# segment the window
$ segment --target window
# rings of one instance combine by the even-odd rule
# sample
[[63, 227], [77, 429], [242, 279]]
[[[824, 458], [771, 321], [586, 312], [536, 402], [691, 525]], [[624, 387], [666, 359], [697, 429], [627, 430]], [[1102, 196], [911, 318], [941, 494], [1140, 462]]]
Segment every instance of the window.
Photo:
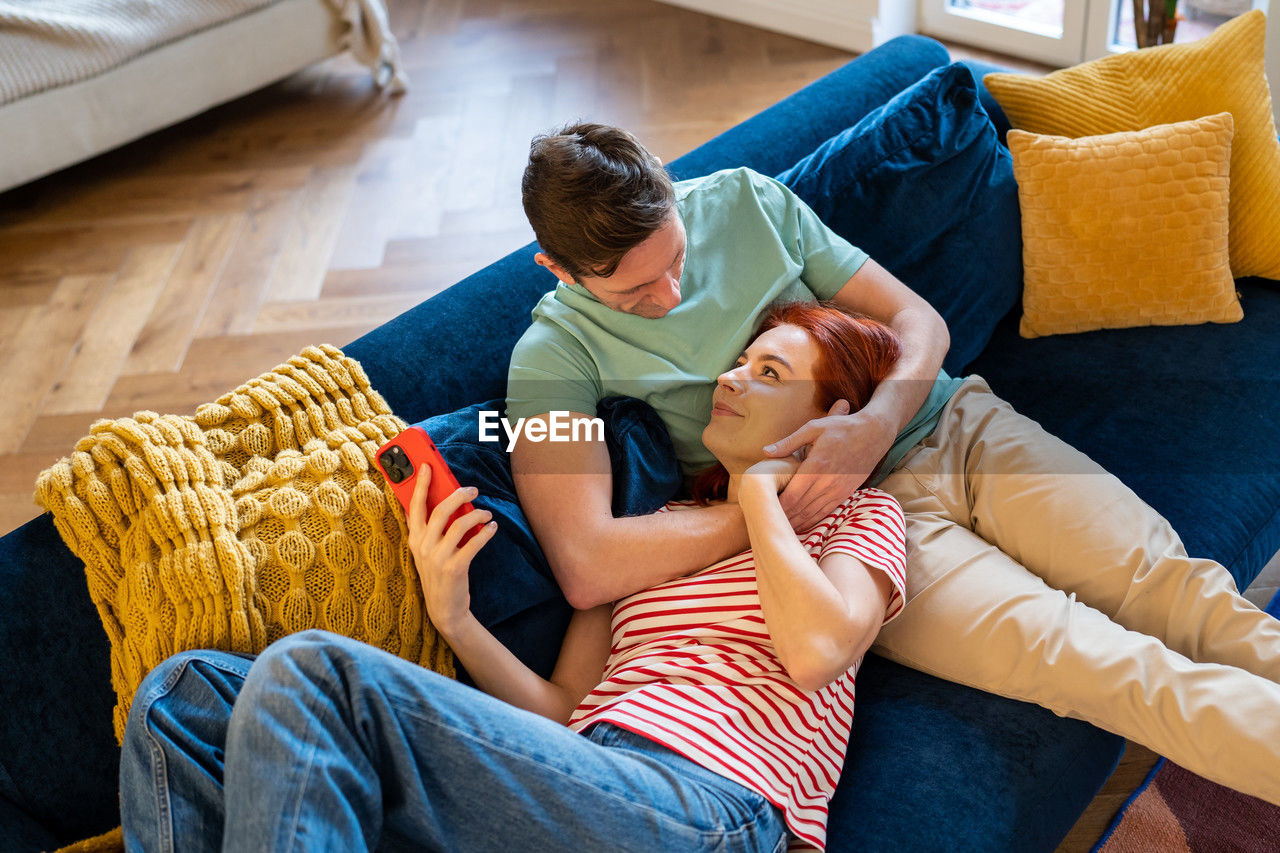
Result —
[[[1057, 66], [1066, 66], [1135, 47], [1132, 0], [921, 0], [921, 30], [927, 34]], [[1230, 18], [1255, 8], [1268, 9], [1269, 0], [1178, 0], [1178, 12], [1184, 17], [1178, 24], [1174, 43], [1197, 40]]]

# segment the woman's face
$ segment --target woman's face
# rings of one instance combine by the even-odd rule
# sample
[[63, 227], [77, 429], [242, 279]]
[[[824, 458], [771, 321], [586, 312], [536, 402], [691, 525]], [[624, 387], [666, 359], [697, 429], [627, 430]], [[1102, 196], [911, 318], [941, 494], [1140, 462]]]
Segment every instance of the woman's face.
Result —
[[710, 420], [703, 433], [703, 443], [731, 474], [744, 472], [751, 465], [765, 458], [763, 447], [787, 436], [810, 420], [826, 414], [815, 405], [815, 364], [819, 357], [818, 347], [804, 330], [792, 325], [780, 325], [758, 336], [738, 360], [736, 366], [718, 377]]

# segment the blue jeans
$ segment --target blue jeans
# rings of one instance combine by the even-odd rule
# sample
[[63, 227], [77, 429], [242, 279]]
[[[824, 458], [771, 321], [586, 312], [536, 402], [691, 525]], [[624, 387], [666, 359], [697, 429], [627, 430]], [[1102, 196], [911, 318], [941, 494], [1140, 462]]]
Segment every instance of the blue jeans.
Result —
[[127, 850], [430, 850], [445, 851], [573, 850], [594, 851], [782, 851], [788, 834], [780, 812], [763, 797], [647, 739], [605, 723], [583, 735], [364, 644], [317, 630], [278, 640], [255, 660], [223, 652], [189, 651], [170, 658], [144, 679], [131, 709], [121, 761], [121, 809]]

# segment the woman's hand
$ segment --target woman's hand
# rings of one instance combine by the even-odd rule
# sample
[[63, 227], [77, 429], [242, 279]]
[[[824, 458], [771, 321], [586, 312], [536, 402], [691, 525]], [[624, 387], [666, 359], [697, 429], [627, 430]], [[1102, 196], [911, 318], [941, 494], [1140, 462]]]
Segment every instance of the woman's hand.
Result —
[[[487, 510], [472, 510], [450, 523], [449, 518], [465, 503], [478, 495], [475, 488], [458, 488], [427, 515], [426, 502], [431, 470], [424, 464], [419, 468], [408, 515], [409, 544], [420, 578], [428, 616], [478, 687], [503, 701], [566, 725], [581, 699], [600, 681], [609, 649], [611, 608], [607, 605], [589, 613], [576, 612], [570, 622], [565, 642], [551, 682], [534, 673], [491, 634], [470, 611], [469, 566], [474, 557], [498, 529]], [[483, 527], [463, 545], [458, 545], [467, 532], [483, 522]]]
[[[435, 628], [447, 637], [470, 616], [469, 581], [469, 566], [476, 554], [494, 535], [497, 526], [489, 511], [477, 509], [465, 514], [449, 524], [448, 519], [466, 502], [474, 498], [478, 493], [474, 487], [459, 488], [446, 498], [426, 517], [427, 492], [431, 474], [429, 466], [422, 464], [419, 469], [408, 516], [409, 546], [419, 575], [428, 615]], [[466, 532], [479, 524], [484, 524], [483, 528], [464, 545], [458, 544]]]
[[782, 458], [767, 458], [752, 465], [743, 474], [743, 484], [758, 484], [760, 488], [766, 488], [773, 494], [779, 493], [787, 486], [801, 466], [801, 461], [795, 454]]

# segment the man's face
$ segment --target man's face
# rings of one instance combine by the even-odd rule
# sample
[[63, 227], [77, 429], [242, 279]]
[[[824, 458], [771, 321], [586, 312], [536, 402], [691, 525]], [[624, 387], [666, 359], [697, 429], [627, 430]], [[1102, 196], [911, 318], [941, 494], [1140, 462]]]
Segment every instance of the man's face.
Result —
[[[683, 270], [687, 243], [685, 229], [677, 213], [673, 210], [665, 224], [626, 254], [613, 274], [607, 277], [585, 275], [576, 281], [608, 308], [650, 319], [661, 318], [678, 305], [681, 299], [680, 282]], [[573, 279], [543, 253], [535, 257], [538, 263], [548, 268], [566, 283], [574, 283]]]

